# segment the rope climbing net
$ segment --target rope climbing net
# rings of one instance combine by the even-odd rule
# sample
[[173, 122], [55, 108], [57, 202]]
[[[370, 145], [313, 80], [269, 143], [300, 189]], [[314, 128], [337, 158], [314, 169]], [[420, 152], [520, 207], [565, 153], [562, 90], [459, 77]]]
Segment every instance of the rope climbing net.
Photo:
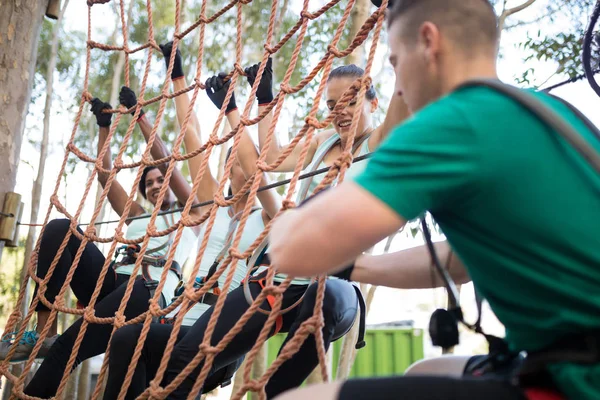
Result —
[[[175, 31], [172, 39], [174, 50], [185, 36], [195, 33], [200, 38], [193, 84], [174, 93], [169, 92], [176, 51], [172, 52], [161, 94], [151, 99], [144, 99], [154, 50], [161, 52], [154, 35], [152, 1], [147, 0], [148, 39], [146, 43], [133, 49], [129, 45], [124, 1], [119, 2], [123, 41], [123, 46], [111, 46], [94, 41], [92, 37], [92, 8], [110, 0], [88, 0], [88, 18], [86, 63], [82, 95], [72, 131], [40, 234], [41, 238], [53, 208], [70, 219], [70, 228], [43, 280], [35, 275], [41, 239], [37, 241], [26, 275], [40, 286], [25, 316], [20, 312], [26, 300], [27, 278], [21, 285], [17, 304], [8, 321], [4, 333], [17, 331], [15, 343], [22, 337], [38, 303], [42, 303], [51, 310], [49, 318], [21, 374], [17, 376], [8, 369], [8, 362], [16, 351], [13, 345], [7, 358], [0, 366], [0, 373], [14, 384], [12, 398], [37, 399], [23, 393], [25, 380], [58, 312], [80, 315], [83, 321], [55, 397], [61, 398], [66, 388], [69, 373], [75, 364], [77, 354], [89, 324], [113, 324], [112, 334], [125, 325], [142, 323], [143, 327], [119, 397], [124, 399], [153, 319], [164, 316], [181, 306], [157, 374], [140, 398], [164, 399], [203, 360], [204, 365], [192, 391], [196, 394], [208, 375], [216, 355], [230, 343], [269, 295], [275, 296], [276, 300], [258, 339], [247, 356], [243, 385], [232, 397], [239, 400], [247, 391], [257, 392], [264, 398], [264, 386], [279, 366], [296, 352], [309, 335], [315, 335], [321, 375], [328, 380], [322, 333], [323, 320], [322, 309], [326, 277], [320, 277], [314, 315], [304, 322], [263, 375], [253, 380], [250, 375], [250, 369], [260, 349], [267, 339], [281, 310], [282, 294], [291, 283], [292, 276], [278, 286], [273, 285], [274, 269], [269, 270], [265, 288], [231, 330], [218, 344], [211, 345], [210, 341], [226, 297], [219, 295], [201, 346], [192, 362], [166, 388], [160, 386], [186, 310], [190, 309], [227, 270], [222, 292], [227, 293], [232, 284], [235, 268], [228, 268], [239, 260], [248, 258], [268, 234], [270, 224], [245, 252], [240, 252], [237, 247], [258, 191], [262, 173], [273, 171], [296, 147], [301, 139], [306, 138], [280, 213], [284, 210], [295, 206], [292, 198], [315, 130], [327, 127], [341, 110], [356, 96], [359, 110], [371, 83], [370, 72], [384, 19], [387, 0], [370, 15], [346, 49], [337, 48], [356, 0], [347, 0], [342, 16], [326, 51], [311, 72], [293, 87], [290, 83], [310, 21], [318, 18], [342, 1], [332, 0], [316, 11], [309, 11], [309, 0], [303, 0], [301, 12], [295, 25], [274, 45], [274, 25], [279, 6], [277, 0], [272, 1], [264, 50], [258, 74], [242, 113], [240, 123], [220, 138], [218, 132], [237, 81], [244, 73], [242, 66], [242, 52], [244, 8], [251, 6], [253, 0], [232, 0], [212, 16], [207, 16], [207, 2], [203, 1], [198, 19], [183, 31], [181, 24], [182, 0], [175, 0]], [[155, 223], [169, 186], [163, 183], [154, 211], [150, 214], [146, 235], [135, 239], [125, 239], [123, 228], [134, 200], [144, 167], [166, 164], [165, 183], [169, 182], [177, 162], [188, 160], [202, 152], [206, 154], [192, 187], [195, 192], [206, 169], [211, 152], [232, 139], [232, 149], [211, 208], [197, 219], [190, 216], [194, 198], [188, 198], [178, 222], [162, 231], [157, 230]], [[84, 109], [93, 97], [89, 87], [91, 51], [95, 49], [108, 52], [113, 51], [123, 52], [125, 57], [125, 85], [130, 86], [130, 54], [146, 51], [145, 69], [141, 83], [137, 105], [128, 110], [122, 107], [108, 111], [116, 115], [106, 140], [97, 157], [87, 155], [74, 144]], [[228, 75], [231, 84], [208, 141], [196, 151], [184, 155], [179, 151], [199, 93], [206, 88], [200, 79], [205, 53], [204, 42], [207, 25], [215, 22], [234, 7], [237, 14], [235, 52], [235, 63]], [[257, 170], [235, 196], [226, 199], [223, 195], [240, 141], [242, 128], [256, 124], [272, 111], [273, 119], [268, 131], [267, 144], [272, 136], [287, 95], [300, 92], [322, 71], [322, 78], [304, 125], [277, 160], [271, 166], [265, 162], [269, 145], [262, 147], [256, 164]], [[111, 257], [107, 257], [88, 305], [84, 309], [69, 308], [63, 299], [88, 242], [110, 243], [109, 254], [113, 255], [119, 244], [139, 244], [140, 252], [119, 309], [112, 317], [98, 318], [94, 311], [105, 276], [110, 270]], [[247, 191], [249, 197], [227, 256], [216, 272], [200, 290], [193, 287], [219, 207], [227, 207], [239, 201]], [[135, 318], [126, 321], [124, 313], [150, 239], [171, 234], [175, 235], [160, 280], [147, 311]], [[325, 119], [318, 121], [316, 115], [334, 59], [346, 57], [365, 42], [372, 30], [372, 41], [363, 77], [356, 80]], [[206, 226], [184, 293], [164, 310], [159, 305], [159, 299], [185, 227]], [[296, 35], [296, 43], [279, 91], [270, 104], [256, 118], [250, 118], [252, 104], [268, 59]], [[125, 169], [138, 170], [121, 217], [111, 237], [98, 237], [94, 224], [118, 172]], [[181, 129], [172, 145], [172, 155], [159, 160], [153, 160], [150, 155], [168, 100], [191, 91], [191, 102]], [[60, 182], [70, 154], [95, 166], [85, 185], [84, 193], [75, 213], [71, 215], [58, 199]], [[153, 103], [160, 103], [150, 137], [140, 159], [127, 165], [123, 159], [142, 107]], [[65, 280], [53, 303], [44, 296], [48, 283], [72, 234], [82, 240]], [[320, 191], [335, 179], [343, 180], [345, 171], [353, 160], [351, 152], [360, 113], [355, 113], [352, 121], [350, 138], [342, 152], [315, 191]], [[88, 195], [98, 173], [108, 174], [108, 178], [90, 221], [83, 233], [76, 231]], [[135, 112], [109, 171], [103, 168], [102, 160], [110, 146], [122, 115]], [[106, 373], [111, 350], [108, 346], [92, 399], [98, 399]]]

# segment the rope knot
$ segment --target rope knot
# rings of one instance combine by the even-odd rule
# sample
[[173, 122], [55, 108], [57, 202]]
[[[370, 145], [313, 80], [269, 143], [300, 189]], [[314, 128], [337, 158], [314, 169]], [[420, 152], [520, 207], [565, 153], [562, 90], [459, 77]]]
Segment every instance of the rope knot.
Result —
[[252, 121], [245, 117], [246, 116], [241, 116], [240, 119], [240, 123], [244, 126], [250, 126], [252, 125]]
[[241, 65], [240, 64], [236, 62], [234, 65], [234, 69], [237, 71], [240, 76], [246, 76], [245, 72]]
[[327, 48], [327, 51], [335, 56], [335, 57], [340, 58], [344, 56], [344, 54], [337, 49], [337, 47], [332, 44], [329, 44]]
[[266, 51], [270, 54], [274, 54], [277, 50], [274, 48], [270, 46], [266, 43], [265, 42], [264, 46], [263, 46]]
[[222, 193], [219, 192], [215, 194], [214, 203], [223, 208], [229, 206], [229, 202], [228, 201], [224, 199], [224, 197]]
[[294, 93], [292, 88], [289, 84], [285, 83], [282, 83], [280, 86], [281, 93], [282, 92], [286, 94], [290, 94]]
[[268, 172], [270, 169], [268, 164], [264, 161], [259, 159], [258, 161], [257, 159], [256, 165], [257, 169], [262, 172]]
[[182, 223], [184, 227], [193, 227], [194, 225], [194, 220], [188, 215], [182, 215], [180, 221], [181, 225]]
[[83, 99], [87, 102], [92, 102], [90, 101], [94, 99], [93, 98], [92, 94], [88, 91], [84, 91], [82, 94]]
[[54, 303], [53, 305], [55, 309], [64, 308], [65, 304], [65, 302], [64, 297], [57, 295], [55, 298]]
[[94, 309], [90, 307], [86, 307], [83, 315], [85, 320], [85, 321], [94, 323], [93, 322], [93, 321], [95, 318], [95, 313]]
[[196, 290], [195, 288], [186, 286], [184, 292], [185, 298], [186, 298], [195, 302], [200, 298], [196, 299]]
[[291, 200], [285, 199], [287, 200], [283, 200], [282, 204], [282, 208], [285, 210], [295, 208], [296, 206], [295, 202]]
[[153, 298], [149, 300], [149, 309], [150, 313], [154, 316], [158, 316], [161, 310], [161, 308], [159, 305], [157, 300]]
[[85, 234], [88, 238], [97, 237], [97, 230], [95, 226], [90, 224], [86, 230]]
[[[150, 224], [149, 223], [146, 230], [149, 237], [158, 237], [158, 230], [157, 232], [156, 226], [150, 226]], [[160, 194], [159, 195], [160, 197]]]
[[338, 170], [342, 168], [344, 165], [347, 169], [351, 164], [353, 159], [352, 155], [348, 152], [343, 152], [339, 157], [339, 158], [335, 160], [333, 164]]
[[211, 145], [217, 147], [215, 146], [219, 146], [221, 144], [218, 137], [215, 135], [211, 134], [209, 137], [209, 140], [208, 140]]
[[201, 343], [203, 344], [200, 344], [199, 349], [203, 354], [207, 355], [211, 354], [215, 354], [219, 353], [219, 349], [218, 348], [205, 343]]
[[125, 316], [122, 312], [118, 312], [118, 310], [115, 314], [114, 324], [117, 329], [125, 325]]
[[150, 383], [148, 391], [149, 391], [150, 397], [151, 398], [161, 398], [162, 392], [163, 391], [159, 383], [154, 380], [153, 379]]
[[230, 248], [229, 251], [228, 251], [231, 256], [237, 260], [241, 260], [244, 259], [243, 253], [240, 253], [237, 248]]
[[301, 18], [304, 19], [309, 19], [311, 20], [315, 18], [315, 16], [314, 14], [309, 12], [309, 11], [302, 10], [300, 14]]
[[310, 126], [316, 129], [319, 129], [319, 125], [320, 125], [319, 121], [315, 117], [309, 116], [305, 118], [305, 123]]
[[282, 294], [282, 292], [279, 288], [278, 286], [272, 285], [268, 285], [270, 286], [266, 286], [261, 290], [267, 295], [278, 296]]
[[372, 85], [372, 78], [370, 76], [363, 78], [363, 85], [368, 91]]

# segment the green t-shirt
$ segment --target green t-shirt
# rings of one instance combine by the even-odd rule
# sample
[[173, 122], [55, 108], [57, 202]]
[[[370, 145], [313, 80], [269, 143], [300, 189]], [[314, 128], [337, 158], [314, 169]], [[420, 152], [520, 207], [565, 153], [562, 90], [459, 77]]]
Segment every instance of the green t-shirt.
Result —
[[[394, 130], [373, 156], [364, 173], [355, 179], [358, 184], [385, 203], [408, 221], [430, 211], [443, 230], [453, 248], [463, 261], [474, 283], [506, 328], [507, 339], [512, 347], [519, 350], [536, 350], [548, 345], [562, 335], [600, 326], [600, 177], [570, 145], [516, 102], [488, 88], [466, 88], [454, 92], [425, 108]], [[572, 399], [600, 399], [600, 366], [554, 365], [551, 369], [560, 388]], [[600, 141], [563, 104], [547, 95], [537, 93], [540, 99], [564, 117], [600, 152]]]

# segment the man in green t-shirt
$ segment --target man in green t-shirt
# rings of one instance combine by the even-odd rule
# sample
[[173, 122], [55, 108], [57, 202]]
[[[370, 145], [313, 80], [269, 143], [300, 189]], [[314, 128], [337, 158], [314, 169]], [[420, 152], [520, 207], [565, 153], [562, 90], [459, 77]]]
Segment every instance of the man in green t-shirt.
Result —
[[[488, 88], [456, 88], [474, 78], [497, 78], [496, 65], [498, 42], [497, 20], [492, 7], [486, 0], [396, 0], [388, 16], [391, 58], [396, 74], [396, 88], [413, 112], [413, 116], [395, 129], [373, 156], [363, 174], [328, 191], [302, 207], [282, 215], [271, 229], [270, 248], [271, 263], [284, 273], [303, 276], [329, 272], [358, 281], [401, 288], [430, 288], [429, 254], [423, 247], [380, 256], [360, 255], [364, 251], [402, 227], [408, 221], [429, 211], [440, 225], [456, 255], [449, 271], [460, 283], [471, 279], [506, 328], [506, 338], [512, 350], [539, 351], [570, 335], [600, 330], [600, 241], [597, 231], [600, 219], [600, 175], [558, 134], [514, 101]], [[524, 390], [508, 382], [468, 378], [398, 377], [355, 381], [312, 387], [288, 394], [289, 399], [304, 398], [376, 399], [381, 398], [423, 399], [527, 399]], [[545, 366], [560, 394], [570, 399], [600, 399], [600, 363], [577, 363], [559, 362]], [[600, 153], [600, 140], [563, 103], [547, 95], [536, 93], [537, 97], [574, 127], [590, 145]], [[447, 243], [438, 243], [440, 260], [450, 251]], [[342, 269], [353, 262], [354, 268]]]

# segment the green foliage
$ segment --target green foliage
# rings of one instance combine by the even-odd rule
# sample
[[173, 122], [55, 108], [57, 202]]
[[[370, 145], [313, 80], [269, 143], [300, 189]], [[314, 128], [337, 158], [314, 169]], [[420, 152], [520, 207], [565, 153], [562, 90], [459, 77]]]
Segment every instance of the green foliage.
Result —
[[[527, 62], [535, 59], [546, 62], [552, 62], [556, 64], [556, 73], [561, 74], [565, 74], [568, 78], [572, 78], [582, 73], [581, 56], [583, 49], [583, 32], [573, 33], [560, 33], [552, 37], [542, 36], [539, 30], [535, 38], [530, 37], [519, 46], [532, 52], [523, 60]], [[524, 72], [520, 82], [525, 83], [531, 83], [530, 79], [535, 70], [530, 68]]]
[[[532, 35], [528, 29], [526, 39], [517, 46], [527, 54], [524, 59], [526, 63], [536, 60], [546, 63], [553, 63], [556, 67], [555, 73], [570, 79], [583, 73], [581, 60], [583, 36], [588, 23], [588, 19], [596, 0], [566, 0], [559, 2], [548, 1], [544, 6], [544, 10], [534, 21], [518, 20], [507, 25], [507, 31], [530, 25], [543, 26], [543, 30], [539, 29]], [[521, 83], [533, 84], [535, 79], [535, 69], [528, 67], [517, 80]], [[554, 30], [554, 26], [561, 26], [561, 31]], [[513, 19], [519, 18], [517, 13]]]

